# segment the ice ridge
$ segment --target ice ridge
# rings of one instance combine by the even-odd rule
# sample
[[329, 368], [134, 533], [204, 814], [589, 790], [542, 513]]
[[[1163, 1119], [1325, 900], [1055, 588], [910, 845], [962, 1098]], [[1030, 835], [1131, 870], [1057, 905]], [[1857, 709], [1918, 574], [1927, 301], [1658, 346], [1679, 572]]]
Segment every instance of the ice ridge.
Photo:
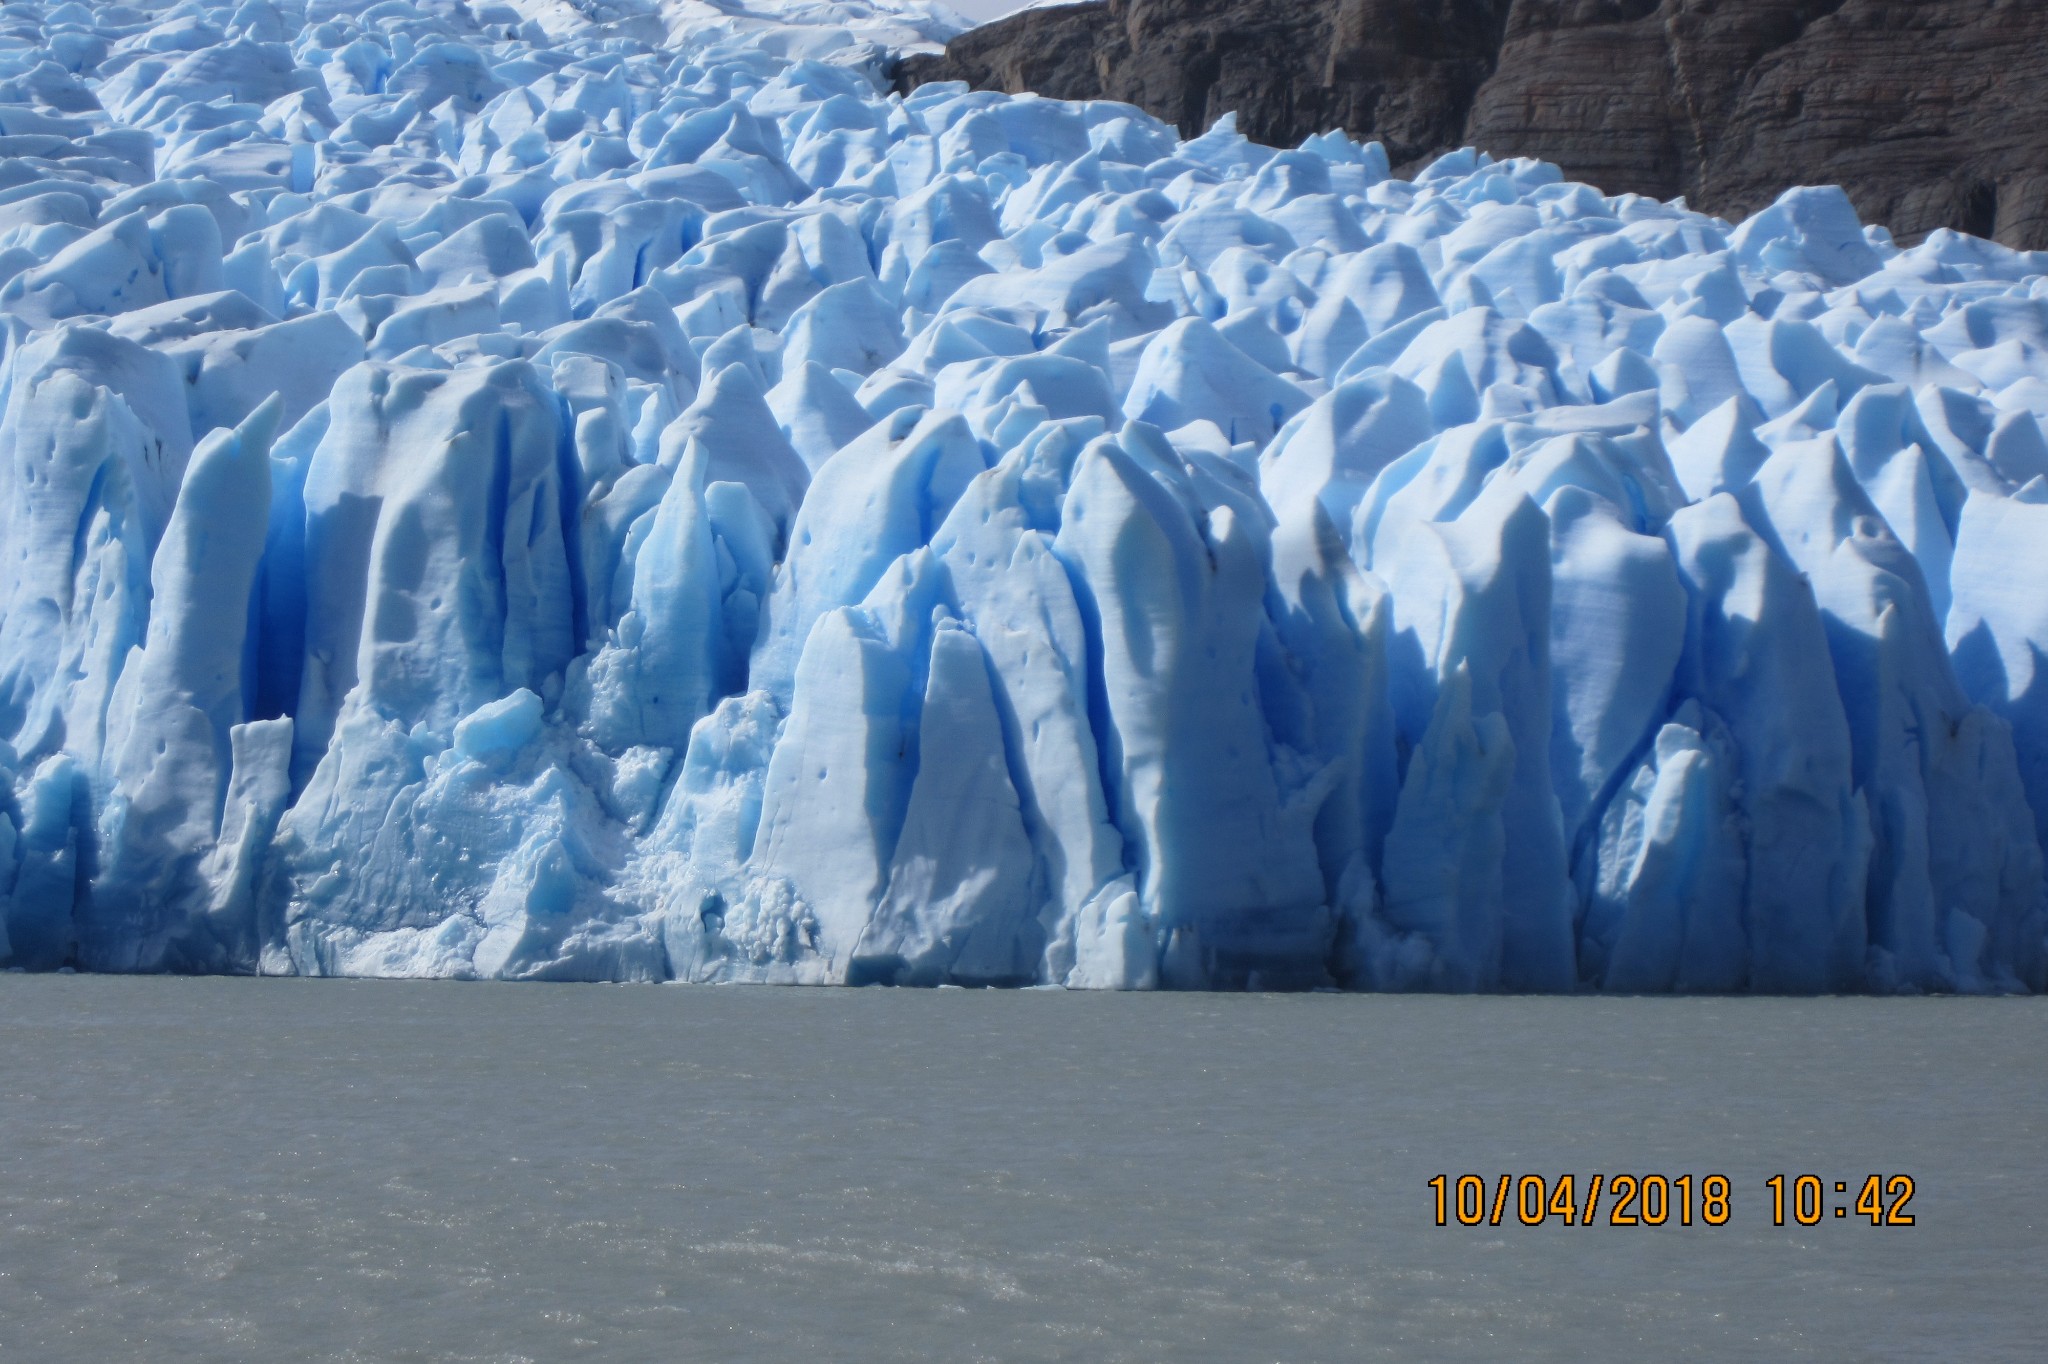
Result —
[[1990, 991], [2047, 987], [2042, 850], [2048, 802], [2048, 261], [1946, 231], [1902, 250], [1830, 188], [1800, 188], [1739, 226], [1466, 150], [1397, 181], [1380, 148], [1331, 135], [1275, 152], [1222, 125], [1191, 142], [1132, 107], [930, 87], [883, 94], [888, 55], [965, 26], [938, 4], [876, 0], [275, 0], [73, 3], [0, 6], [0, 962], [14, 967], [570, 979], [1490, 991]]

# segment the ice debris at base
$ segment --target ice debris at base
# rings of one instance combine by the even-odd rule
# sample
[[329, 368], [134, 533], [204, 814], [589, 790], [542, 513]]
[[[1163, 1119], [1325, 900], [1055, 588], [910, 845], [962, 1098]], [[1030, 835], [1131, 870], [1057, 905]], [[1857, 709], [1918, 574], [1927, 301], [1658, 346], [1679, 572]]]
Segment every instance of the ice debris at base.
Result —
[[2048, 804], [2048, 260], [1945, 232], [1901, 251], [1830, 189], [1798, 189], [1739, 227], [1466, 151], [1399, 182], [1379, 149], [1332, 136], [1273, 152], [1222, 126], [1189, 143], [1134, 108], [932, 88], [884, 97], [887, 53], [956, 31], [938, 6], [877, 0], [81, 3], [0, 5], [0, 790], [0, 960], [19, 967], [568, 978], [1567, 991], [2043, 989], [2043, 815]]

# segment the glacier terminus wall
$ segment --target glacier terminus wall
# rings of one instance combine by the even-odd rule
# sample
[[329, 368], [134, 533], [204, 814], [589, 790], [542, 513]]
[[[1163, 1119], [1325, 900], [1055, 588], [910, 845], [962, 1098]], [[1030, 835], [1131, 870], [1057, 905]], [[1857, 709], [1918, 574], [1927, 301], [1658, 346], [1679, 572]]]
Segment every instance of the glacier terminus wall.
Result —
[[1381, 148], [1330, 134], [1278, 152], [1221, 125], [1191, 142], [1129, 105], [883, 84], [894, 54], [955, 35], [962, 21], [917, 0], [271, 0], [92, 3], [0, 5], [0, 963], [20, 968], [572, 979], [1497, 991], [1983, 991], [2045, 987], [2042, 848], [2048, 805], [2048, 260], [1945, 231], [1903, 251], [1830, 188], [1800, 188], [1738, 225], [1463, 151], [1396, 179]]

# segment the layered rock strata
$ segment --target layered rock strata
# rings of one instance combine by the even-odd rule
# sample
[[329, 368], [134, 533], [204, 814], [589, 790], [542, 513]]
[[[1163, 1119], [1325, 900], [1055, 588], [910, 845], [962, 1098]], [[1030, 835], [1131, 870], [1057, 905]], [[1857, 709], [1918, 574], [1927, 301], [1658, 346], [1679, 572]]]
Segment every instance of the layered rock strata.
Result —
[[1413, 168], [1458, 145], [1547, 160], [1606, 190], [1673, 198], [1733, 219], [1758, 210], [1791, 185], [1841, 183], [1862, 215], [1910, 242], [1943, 225], [2029, 250], [2048, 243], [2048, 6], [2023, 0], [1111, 0], [1028, 11], [958, 37], [945, 54], [910, 58], [900, 72], [903, 86], [962, 79], [976, 87], [1133, 102], [1194, 136], [1229, 111], [1254, 140], [1286, 146], [1333, 127], [1383, 141], [1396, 168]]

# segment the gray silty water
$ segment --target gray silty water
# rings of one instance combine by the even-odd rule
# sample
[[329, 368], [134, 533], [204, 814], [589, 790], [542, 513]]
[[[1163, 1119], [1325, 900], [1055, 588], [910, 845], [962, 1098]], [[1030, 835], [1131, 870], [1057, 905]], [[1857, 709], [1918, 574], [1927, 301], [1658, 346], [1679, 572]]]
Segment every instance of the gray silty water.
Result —
[[[2038, 1359], [2044, 1328], [2048, 1006], [2034, 1001], [1700, 1001], [1158, 996], [442, 985], [0, 976], [0, 1360], [657, 1360]], [[1722, 1171], [1735, 1179], [1736, 1212], [1727, 1228], [1435, 1228], [1428, 1177], [1474, 1172]], [[1914, 1174], [1917, 1227], [1772, 1228], [1762, 1178], [1775, 1172]]]

